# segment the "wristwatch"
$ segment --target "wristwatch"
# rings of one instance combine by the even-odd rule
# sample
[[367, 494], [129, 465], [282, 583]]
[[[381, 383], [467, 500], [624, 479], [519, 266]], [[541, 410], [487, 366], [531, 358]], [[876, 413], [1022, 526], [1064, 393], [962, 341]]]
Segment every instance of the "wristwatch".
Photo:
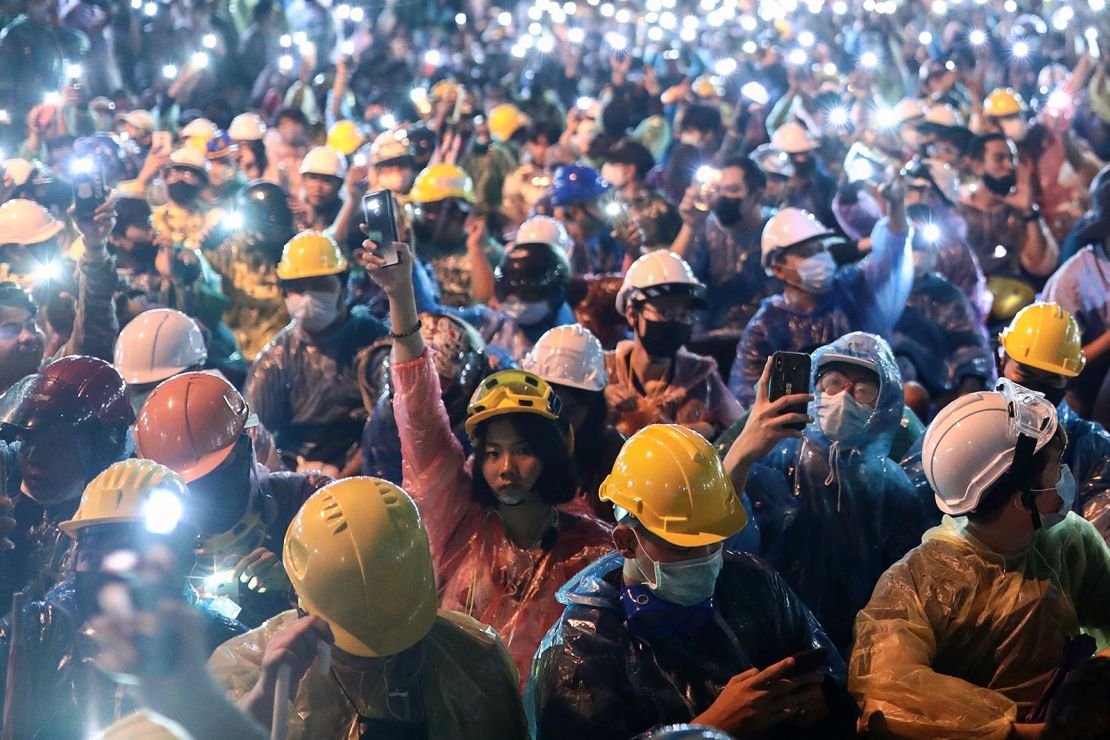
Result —
[[1022, 217], [1025, 222], [1030, 222], [1038, 220], [1041, 218], [1041, 213], [1039, 208], [1036, 204], [1032, 204], [1029, 211], [1022, 214]]

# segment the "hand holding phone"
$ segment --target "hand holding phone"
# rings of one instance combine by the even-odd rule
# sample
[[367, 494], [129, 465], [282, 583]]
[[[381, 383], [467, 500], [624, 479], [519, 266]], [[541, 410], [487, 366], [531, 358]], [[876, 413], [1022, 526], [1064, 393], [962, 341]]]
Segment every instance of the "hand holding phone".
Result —
[[154, 131], [152, 134], [152, 151], [159, 152], [164, 152], [169, 153], [172, 149], [172, 134], [168, 131]]
[[[808, 354], [791, 352], [777, 352], [772, 355], [772, 365], [768, 388], [768, 399], [774, 401], [785, 396], [810, 392], [811, 359]], [[805, 414], [807, 410], [805, 404], [791, 406], [783, 412]], [[786, 428], [798, 430], [804, 429], [805, 424], [788, 424]]]
[[812, 673], [818, 671], [825, 666], [827, 657], [827, 649], [823, 647], [819, 647], [799, 652], [792, 656], [794, 660], [794, 664], [787, 676], [795, 676], [807, 673]]
[[385, 266], [397, 265], [399, 258], [394, 243], [400, 240], [395, 202], [391, 191], [382, 189], [368, 193], [362, 198], [363, 221], [366, 226], [366, 235], [379, 246], [375, 254], [385, 260]]

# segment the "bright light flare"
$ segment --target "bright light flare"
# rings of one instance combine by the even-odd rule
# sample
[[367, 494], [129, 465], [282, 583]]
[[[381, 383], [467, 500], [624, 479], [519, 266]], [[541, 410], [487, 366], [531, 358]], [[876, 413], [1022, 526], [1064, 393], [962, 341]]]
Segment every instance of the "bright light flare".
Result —
[[788, 53], [787, 60], [789, 64], [796, 66], [804, 65], [808, 60], [808, 56], [804, 50], [800, 48], [795, 48]]
[[43, 94], [43, 104], [49, 106], [56, 106], [60, 103], [61, 99], [60, 93], [54, 91]]
[[752, 81], [744, 84], [741, 88], [741, 94], [753, 102], [760, 105], [767, 105], [769, 101], [769, 93], [763, 85], [757, 82]]
[[847, 126], [850, 120], [849, 111], [844, 106], [837, 106], [828, 111], [827, 119], [831, 125], [839, 128], [843, 128]]
[[81, 78], [83, 74], [83, 68], [81, 64], [73, 63], [65, 63], [65, 75], [67, 79], [74, 80]]
[[737, 68], [737, 64], [736, 60], [730, 57], [726, 57], [717, 61], [714, 66], [714, 70], [718, 75], [727, 76], [733, 74]]
[[1025, 59], [1030, 55], [1031, 51], [1028, 43], [1022, 40], [1019, 40], [1014, 43], [1011, 49], [1011, 54], [1014, 59]]
[[922, 231], [922, 235], [926, 242], [933, 244], [939, 243], [942, 233], [940, 226], [935, 223], [928, 223], [923, 226]]
[[178, 69], [176, 65], [172, 64], [167, 64], [163, 66], [161, 71], [164, 78], [169, 79], [173, 79], [177, 77], [178, 73]]
[[190, 65], [195, 69], [205, 69], [209, 63], [209, 57], [207, 53], [202, 51], [199, 51], [192, 54], [190, 58]]
[[221, 221], [223, 226], [230, 231], [237, 231], [243, 227], [244, 223], [244, 219], [241, 213], [237, 211], [230, 211], [224, 215]]
[[202, 46], [207, 49], [215, 49], [217, 45], [217, 36], [213, 33], [206, 33], [202, 38]]
[[870, 51], [865, 51], [860, 55], [859, 62], [860, 67], [864, 69], [876, 69], [879, 65], [880, 61], [877, 53]]
[[976, 47], [984, 45], [987, 41], [988, 37], [986, 32], [981, 29], [974, 29], [968, 33], [968, 40], [971, 45]]
[[32, 271], [32, 279], [35, 283], [39, 283], [55, 281], [61, 278], [63, 271], [61, 263], [55, 259], [49, 261], [40, 263], [35, 266]]

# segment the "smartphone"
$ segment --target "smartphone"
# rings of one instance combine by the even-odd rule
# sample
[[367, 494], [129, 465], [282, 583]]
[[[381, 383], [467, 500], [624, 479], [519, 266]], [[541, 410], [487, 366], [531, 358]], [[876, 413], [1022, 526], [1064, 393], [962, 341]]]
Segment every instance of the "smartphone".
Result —
[[103, 169], [95, 156], [91, 155], [75, 161], [72, 178], [73, 190], [73, 204], [75, 216], [83, 220], [90, 220], [98, 207], [106, 201], [108, 196], [108, 189]]
[[825, 666], [827, 657], [827, 649], [822, 647], [802, 651], [793, 656], [795, 663], [793, 667], [790, 671], [790, 675], [798, 675], [806, 673], [811, 673], [819, 670]]
[[[772, 369], [769, 381], [768, 395], [770, 400], [774, 401], [781, 397], [810, 391], [811, 359], [809, 355], [804, 353], [786, 352], [779, 351], [772, 354]], [[791, 413], [807, 413], [806, 404], [790, 406], [787, 411]], [[790, 424], [788, 428], [799, 430], [804, 429], [805, 424]]]
[[172, 151], [172, 134], [168, 131], [154, 131], [152, 134], [152, 150], [156, 151], [167, 152]]
[[394, 199], [391, 191], [383, 189], [367, 193], [362, 200], [363, 220], [367, 227], [368, 237], [380, 246], [376, 255], [384, 259], [387, 267], [399, 263], [399, 257], [393, 243], [399, 241], [399, 228]]

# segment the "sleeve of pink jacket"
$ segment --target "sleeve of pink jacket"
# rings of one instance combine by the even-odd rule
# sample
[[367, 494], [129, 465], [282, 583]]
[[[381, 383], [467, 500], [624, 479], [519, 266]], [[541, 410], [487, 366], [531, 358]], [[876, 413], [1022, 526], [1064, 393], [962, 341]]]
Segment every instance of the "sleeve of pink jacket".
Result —
[[473, 514], [481, 507], [470, 496], [471, 478], [463, 449], [453, 433], [441, 396], [440, 382], [428, 349], [421, 358], [405, 363], [393, 364], [392, 371], [395, 393], [393, 402], [403, 458], [403, 487], [415, 501], [424, 522], [438, 576], [442, 579], [447, 575], [439, 572], [439, 566], [444, 560], [446, 546], [459, 529], [470, 526]]

